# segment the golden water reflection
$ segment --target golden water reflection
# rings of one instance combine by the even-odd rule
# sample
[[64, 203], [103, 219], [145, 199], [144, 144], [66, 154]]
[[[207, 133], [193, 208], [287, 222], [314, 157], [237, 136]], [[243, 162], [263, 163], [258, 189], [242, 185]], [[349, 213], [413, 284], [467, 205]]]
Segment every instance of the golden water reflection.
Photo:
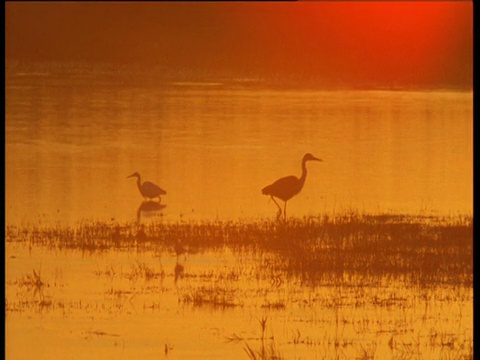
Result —
[[6, 215], [9, 222], [24, 222], [50, 219], [73, 223], [81, 219], [102, 219], [133, 220], [136, 215], [132, 210], [140, 196], [137, 189], [124, 177], [136, 170], [168, 190], [168, 208], [164, 213], [166, 221], [275, 217], [271, 204], [260, 190], [271, 181], [285, 175], [300, 176], [300, 158], [309, 151], [323, 160], [322, 166], [311, 168], [303, 192], [289, 202], [289, 213], [294, 216], [341, 212], [350, 209], [368, 212], [459, 214], [471, 214], [473, 194], [473, 92], [435, 91], [338, 91], [271, 89], [244, 86], [191, 87], [165, 83], [155, 87], [139, 84], [111, 85], [99, 74], [97, 80], [81, 76], [50, 79], [12, 73], [6, 79]]
[[[29, 358], [33, 352], [40, 359], [54, 358], [67, 353], [79, 358], [130, 358], [134, 356], [185, 359], [206, 358], [247, 358], [246, 352], [268, 351], [285, 359], [334, 357], [351, 358], [366, 356], [372, 358], [471, 358], [473, 342], [473, 301], [471, 251], [471, 224], [460, 219], [455, 224], [422, 226], [418, 223], [365, 218], [360, 222], [337, 219], [335, 225], [328, 219], [318, 227], [313, 223], [275, 222], [252, 224], [219, 223], [163, 225], [159, 224], [140, 225], [147, 237], [142, 239], [131, 237], [138, 224], [109, 226], [96, 223], [74, 231], [68, 228], [8, 228], [6, 248], [6, 357]], [[73, 233], [93, 236], [93, 241], [85, 239], [77, 243]], [[112, 241], [109, 232], [118, 230], [120, 238]], [[377, 229], [386, 238], [378, 238]]]
[[[271, 357], [294, 358], [471, 358], [473, 342], [473, 235], [472, 231], [473, 165], [473, 92], [437, 91], [337, 91], [273, 89], [219, 83], [213, 86], [167, 83], [151, 86], [120, 81], [113, 84], [101, 74], [93, 78], [84, 74], [39, 77], [7, 73], [6, 92], [6, 358], [56, 359], [68, 354], [76, 358], [147, 358], [208, 359], [242, 358], [269, 351]], [[287, 221], [275, 221], [275, 207], [261, 191], [268, 183], [285, 175], [301, 176], [301, 159], [308, 151], [323, 159], [321, 166], [311, 166], [302, 192], [289, 201]], [[144, 200], [127, 176], [136, 170], [168, 190], [167, 204]]]

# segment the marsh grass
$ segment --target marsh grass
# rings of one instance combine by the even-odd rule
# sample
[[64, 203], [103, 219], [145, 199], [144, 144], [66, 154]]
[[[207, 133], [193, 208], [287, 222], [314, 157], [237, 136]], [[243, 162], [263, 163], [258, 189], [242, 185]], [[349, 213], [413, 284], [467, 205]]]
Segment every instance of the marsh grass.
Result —
[[165, 272], [162, 268], [158, 271], [142, 262], [136, 261], [131, 267], [131, 272], [125, 276], [130, 279], [135, 279], [142, 278], [146, 280], [159, 279], [157, 278], [163, 279], [165, 276]]
[[38, 313], [40, 313], [47, 309], [58, 308], [63, 308], [64, 306], [63, 302], [54, 301], [51, 296], [45, 294], [45, 289], [50, 287], [50, 283], [41, 275], [41, 270], [32, 269], [32, 273], [28, 273], [11, 282], [6, 281], [6, 285], [12, 284], [17, 286], [20, 291], [20, 301], [9, 301], [6, 298], [5, 305], [6, 311], [17, 312], [23, 312], [28, 309]]
[[[227, 340], [240, 344], [239, 355], [254, 359], [282, 359], [278, 344], [286, 355], [307, 349], [328, 349], [329, 353], [348, 354], [348, 358], [368, 359], [379, 358], [379, 354], [388, 354], [396, 358], [426, 358], [473, 359], [473, 340], [467, 322], [471, 315], [468, 307], [472, 300], [473, 266], [473, 220], [466, 217], [443, 218], [376, 215], [349, 213], [341, 216], [292, 218], [285, 222], [269, 220], [247, 221], [155, 223], [139, 226], [135, 223], [121, 224], [83, 221], [74, 227], [56, 226], [6, 226], [6, 242], [12, 251], [8, 261], [18, 267], [20, 257], [15, 249], [41, 248], [48, 254], [64, 254], [66, 258], [87, 259], [96, 285], [89, 298], [62, 297], [63, 278], [57, 279], [55, 269], [41, 271], [27, 266], [22, 276], [7, 280], [9, 296], [6, 300], [6, 312], [47, 311], [52, 314], [108, 312], [114, 314], [136, 313], [140, 309], [157, 315], [170, 303], [178, 303], [182, 311], [234, 313], [269, 313], [286, 317], [285, 334], [267, 335], [276, 320], [258, 319], [259, 329], [251, 338], [234, 334]], [[173, 349], [165, 342], [165, 355], [171, 355]]]
[[45, 286], [48, 286], [44, 280], [42, 280], [41, 275], [41, 271], [37, 272], [34, 268], [31, 274], [26, 274], [16, 281], [17, 285], [21, 288], [26, 288], [28, 292], [29, 291], [33, 291], [34, 295], [39, 294], [41, 295], [43, 290]]
[[[270, 259], [265, 265], [265, 271], [277, 271], [299, 277], [305, 282], [313, 284], [330, 280], [337, 283], [346, 276], [360, 275], [364, 278], [391, 276], [405, 278], [420, 285], [464, 284], [471, 287], [473, 280], [473, 218], [464, 216], [452, 217], [438, 217], [395, 215], [371, 215], [352, 212], [332, 217], [326, 216], [291, 218], [284, 222], [270, 220], [246, 221], [231, 221], [156, 223], [139, 226], [135, 223], [80, 222], [77, 227], [47, 226], [6, 226], [6, 242], [23, 242], [58, 249], [77, 249], [88, 252], [100, 252], [111, 249], [122, 251], [144, 250], [168, 251], [173, 253], [180, 243], [191, 254], [207, 251], [214, 251], [229, 247], [234, 251], [276, 255], [277, 261]], [[150, 276], [148, 269], [139, 269], [146, 277]]]
[[237, 295], [237, 289], [233, 289], [216, 283], [209, 286], [202, 286], [191, 289], [184, 293], [182, 299], [184, 303], [199, 307], [206, 306], [210, 306], [214, 308], [220, 308], [224, 309], [242, 306], [242, 303]]
[[358, 348], [358, 355], [355, 359], [364, 360], [374, 360], [377, 347], [377, 343], [373, 342], [369, 344], [360, 344]]
[[266, 345], [266, 336], [268, 317], [264, 316], [263, 318], [257, 319], [261, 328], [261, 345], [257, 348], [255, 348], [247, 342], [245, 341], [243, 348], [249, 359], [254, 360], [282, 360], [283, 357], [278, 349], [273, 336], [269, 340]]
[[266, 346], [263, 346], [259, 349], [253, 349], [249, 344], [245, 344], [244, 350], [247, 355], [249, 359], [256, 360], [282, 360], [283, 358], [276, 347], [275, 343], [272, 342]]

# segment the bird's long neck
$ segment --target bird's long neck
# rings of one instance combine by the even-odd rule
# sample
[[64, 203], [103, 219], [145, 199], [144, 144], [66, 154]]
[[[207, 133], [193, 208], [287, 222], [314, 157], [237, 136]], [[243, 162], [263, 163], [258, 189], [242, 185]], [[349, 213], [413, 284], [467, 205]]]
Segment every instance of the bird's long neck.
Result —
[[304, 184], [306, 179], [307, 171], [306, 166], [306, 162], [304, 159], [302, 162], [302, 174], [299, 180], [301, 180], [300, 181], [302, 188]]
[[142, 185], [141, 181], [141, 177], [139, 176], [137, 176], [137, 186], [141, 191], [141, 185]]

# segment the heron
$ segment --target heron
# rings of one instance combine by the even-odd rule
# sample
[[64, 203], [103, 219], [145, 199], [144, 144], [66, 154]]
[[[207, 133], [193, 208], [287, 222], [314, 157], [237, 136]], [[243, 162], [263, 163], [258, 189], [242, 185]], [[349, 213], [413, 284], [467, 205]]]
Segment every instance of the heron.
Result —
[[302, 174], [300, 178], [298, 178], [295, 176], [289, 176], [278, 179], [278, 180], [262, 189], [262, 194], [269, 195], [274, 202], [277, 206], [279, 210], [277, 218], [281, 218], [282, 210], [279, 204], [275, 201], [275, 197], [284, 201], [284, 210], [283, 208], [284, 219], [286, 219], [286, 211], [287, 201], [299, 193], [302, 189], [304, 185], [306, 178], [307, 173], [306, 164], [307, 161], [323, 161], [309, 153], [304, 155], [302, 162]]
[[146, 181], [145, 180], [142, 185], [140, 173], [136, 172], [126, 178], [137, 177], [137, 185], [140, 192], [142, 196], [146, 199], [156, 198], [158, 197], [160, 203], [161, 199], [161, 195], [165, 195], [166, 191], [162, 189], [158, 186], [152, 182]]

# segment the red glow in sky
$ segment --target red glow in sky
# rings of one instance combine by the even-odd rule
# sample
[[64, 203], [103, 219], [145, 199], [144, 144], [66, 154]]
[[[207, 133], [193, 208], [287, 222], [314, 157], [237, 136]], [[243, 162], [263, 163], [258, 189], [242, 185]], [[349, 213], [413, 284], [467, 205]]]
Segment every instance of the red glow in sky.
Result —
[[327, 2], [270, 3], [226, 2], [201, 3], [133, 2], [6, 3], [6, 60], [116, 62], [145, 64], [176, 69], [183, 69], [236, 76], [252, 76], [313, 82], [318, 85], [375, 86], [454, 87], [471, 88], [473, 72], [473, 4], [467, 1], [385, 2]]

